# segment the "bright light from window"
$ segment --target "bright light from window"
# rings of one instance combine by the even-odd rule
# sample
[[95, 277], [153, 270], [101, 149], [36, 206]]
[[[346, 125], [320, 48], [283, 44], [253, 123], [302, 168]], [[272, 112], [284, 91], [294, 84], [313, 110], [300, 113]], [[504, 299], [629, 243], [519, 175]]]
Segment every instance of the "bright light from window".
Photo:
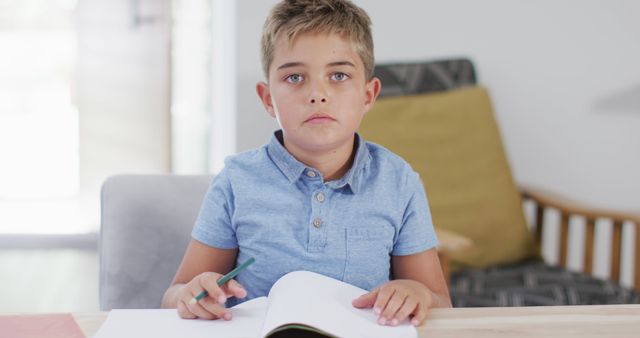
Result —
[[73, 13], [76, 4], [75, 0], [44, 1], [30, 0], [0, 1], [0, 45], [2, 49], [0, 56], [0, 176], [0, 233], [70, 233], [82, 231], [80, 224], [79, 188], [78, 115], [72, 98], [76, 55], [76, 38]]

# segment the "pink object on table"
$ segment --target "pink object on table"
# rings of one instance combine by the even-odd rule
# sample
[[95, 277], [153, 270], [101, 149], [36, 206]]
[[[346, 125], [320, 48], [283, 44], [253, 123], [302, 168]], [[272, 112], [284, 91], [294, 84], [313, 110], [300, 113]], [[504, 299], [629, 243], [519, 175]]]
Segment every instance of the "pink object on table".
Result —
[[4, 315], [0, 316], [0, 336], [4, 337], [19, 338], [85, 338], [85, 336], [71, 314], [67, 313], [65, 314], [50, 314], [28, 315]]

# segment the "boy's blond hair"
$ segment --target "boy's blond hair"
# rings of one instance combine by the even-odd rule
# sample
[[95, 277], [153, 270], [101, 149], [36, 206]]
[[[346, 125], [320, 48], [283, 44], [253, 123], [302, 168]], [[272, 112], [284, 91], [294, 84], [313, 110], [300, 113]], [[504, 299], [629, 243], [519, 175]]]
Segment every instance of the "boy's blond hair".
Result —
[[370, 27], [371, 20], [365, 11], [348, 0], [283, 0], [272, 9], [264, 24], [261, 46], [263, 71], [267, 81], [269, 77], [269, 68], [272, 61], [276, 41], [281, 36], [286, 36], [289, 41], [293, 41], [299, 34], [308, 33], [328, 33], [340, 35], [350, 40], [355, 50], [362, 60], [367, 81], [373, 76], [374, 61], [372, 36]]

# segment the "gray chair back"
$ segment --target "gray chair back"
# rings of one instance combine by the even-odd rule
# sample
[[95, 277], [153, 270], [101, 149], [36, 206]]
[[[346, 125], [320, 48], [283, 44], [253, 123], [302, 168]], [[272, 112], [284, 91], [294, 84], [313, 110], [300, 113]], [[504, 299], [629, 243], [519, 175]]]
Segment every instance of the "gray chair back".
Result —
[[99, 243], [100, 271], [99, 289], [101, 310], [105, 311], [117, 308], [159, 308], [163, 294], [169, 285], [180, 263], [190, 239], [191, 230], [212, 177], [208, 175], [191, 176], [169, 175], [121, 175], [108, 178], [102, 186], [101, 199], [101, 227]]

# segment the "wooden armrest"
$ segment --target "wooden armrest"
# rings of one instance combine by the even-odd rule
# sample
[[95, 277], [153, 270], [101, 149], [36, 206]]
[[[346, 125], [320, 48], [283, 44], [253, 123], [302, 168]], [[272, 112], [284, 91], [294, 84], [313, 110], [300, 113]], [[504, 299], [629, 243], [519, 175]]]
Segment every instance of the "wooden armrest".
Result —
[[530, 199], [538, 204], [557, 209], [562, 213], [582, 216], [595, 219], [602, 218], [610, 219], [614, 221], [631, 221], [637, 224], [640, 224], [640, 214], [636, 214], [627, 212], [601, 209], [590, 207], [583, 204], [568, 199], [555, 193], [541, 189], [528, 186], [520, 186], [520, 192], [525, 199]]
[[439, 228], [435, 229], [439, 242], [438, 250], [450, 253], [465, 250], [473, 244], [471, 239], [457, 233], [445, 229]]
[[640, 215], [628, 212], [592, 208], [544, 190], [530, 187], [519, 187], [524, 199], [533, 201], [536, 205], [535, 210], [536, 240], [541, 243], [545, 209], [550, 208], [558, 210], [560, 214], [560, 252], [559, 265], [566, 267], [566, 261], [568, 254], [568, 243], [569, 219], [574, 216], [580, 216], [586, 218], [586, 229], [584, 257], [584, 269], [586, 273], [591, 274], [592, 270], [594, 246], [594, 236], [596, 220], [601, 219], [608, 219], [612, 221], [613, 227], [613, 232], [611, 250], [611, 265], [610, 278], [619, 283], [620, 273], [622, 238], [622, 227], [625, 222], [634, 222], [636, 227], [635, 250], [635, 275], [634, 286], [636, 290], [640, 291]]
[[449, 283], [450, 279], [449, 256], [450, 253], [465, 250], [473, 245], [472, 240], [464, 236], [448, 230], [439, 228], [435, 228], [436, 233], [439, 241], [439, 245], [437, 249], [440, 262], [446, 282]]

